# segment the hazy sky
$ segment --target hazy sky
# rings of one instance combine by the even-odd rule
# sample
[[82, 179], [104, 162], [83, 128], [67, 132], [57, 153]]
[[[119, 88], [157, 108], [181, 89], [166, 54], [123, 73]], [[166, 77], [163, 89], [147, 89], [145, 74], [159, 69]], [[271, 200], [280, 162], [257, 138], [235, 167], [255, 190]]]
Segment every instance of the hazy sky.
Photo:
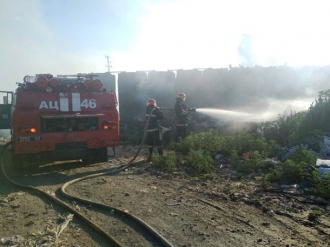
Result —
[[122, 70], [126, 71], [207, 68], [226, 67], [230, 64], [237, 66], [248, 56], [249, 62], [264, 66], [288, 64], [289, 66], [318, 65], [330, 64], [330, 17], [329, 13], [330, 1], [277, 0], [157, 0], [5, 0], [0, 0], [0, 55], [1, 77], [0, 90], [12, 90], [16, 88], [15, 82], [21, 82], [24, 76], [39, 73], [66, 74], [107, 71], [105, 55], [109, 55], [112, 62], [112, 70]]

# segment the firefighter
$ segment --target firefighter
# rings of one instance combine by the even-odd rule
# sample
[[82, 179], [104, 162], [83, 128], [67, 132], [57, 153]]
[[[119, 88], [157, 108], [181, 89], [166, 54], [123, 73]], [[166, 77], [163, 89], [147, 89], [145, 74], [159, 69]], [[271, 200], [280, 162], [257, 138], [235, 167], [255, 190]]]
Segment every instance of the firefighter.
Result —
[[175, 141], [178, 142], [182, 141], [187, 135], [188, 117], [188, 112], [191, 111], [196, 111], [196, 109], [187, 107], [184, 103], [186, 96], [184, 93], [180, 93], [177, 95], [176, 102], [174, 108], [175, 113], [177, 122], [176, 123], [176, 136]]
[[[161, 109], [157, 108], [156, 101], [155, 99], [150, 99], [147, 101], [146, 112], [146, 117], [147, 121], [150, 115], [150, 117], [149, 124], [147, 130], [147, 142], [149, 155], [148, 156], [147, 162], [150, 162], [152, 156], [154, 144], [156, 144], [158, 151], [158, 153], [161, 157], [163, 154], [163, 149], [162, 142], [160, 139], [159, 130], [159, 126], [158, 121], [164, 119], [164, 113], [159, 110]], [[151, 113], [152, 109], [154, 111]]]

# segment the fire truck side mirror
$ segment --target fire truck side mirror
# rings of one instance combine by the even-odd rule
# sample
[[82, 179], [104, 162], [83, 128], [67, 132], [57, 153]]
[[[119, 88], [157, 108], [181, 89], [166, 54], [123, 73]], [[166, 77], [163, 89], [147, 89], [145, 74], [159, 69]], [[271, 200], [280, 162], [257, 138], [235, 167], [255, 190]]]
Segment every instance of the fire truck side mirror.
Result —
[[[7, 105], [11, 105], [13, 100], [13, 96], [12, 92], [2, 92], [3, 100], [2, 104]], [[4, 94], [6, 95], [3, 95]]]

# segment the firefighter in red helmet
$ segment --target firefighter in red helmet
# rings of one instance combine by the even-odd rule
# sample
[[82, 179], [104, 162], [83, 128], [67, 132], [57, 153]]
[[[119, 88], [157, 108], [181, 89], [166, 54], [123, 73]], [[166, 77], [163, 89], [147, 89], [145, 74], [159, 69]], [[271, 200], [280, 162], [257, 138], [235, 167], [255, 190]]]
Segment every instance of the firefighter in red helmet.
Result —
[[184, 103], [186, 97], [185, 93], [180, 93], [177, 95], [176, 102], [174, 108], [175, 113], [177, 121], [176, 124], [176, 136], [175, 140], [176, 142], [180, 142], [182, 140], [187, 136], [188, 116], [188, 112], [191, 111], [196, 111], [196, 109], [187, 107]]
[[163, 151], [162, 140], [160, 140], [159, 129], [159, 120], [163, 120], [164, 118], [164, 113], [159, 110], [161, 109], [157, 108], [156, 101], [155, 99], [150, 99], [147, 101], [146, 112], [146, 119], [148, 119], [150, 115], [150, 117], [149, 124], [147, 130], [147, 138], [148, 151], [149, 153], [147, 161], [150, 162], [152, 156], [154, 144], [156, 144], [158, 150], [158, 154], [162, 156], [163, 155]]

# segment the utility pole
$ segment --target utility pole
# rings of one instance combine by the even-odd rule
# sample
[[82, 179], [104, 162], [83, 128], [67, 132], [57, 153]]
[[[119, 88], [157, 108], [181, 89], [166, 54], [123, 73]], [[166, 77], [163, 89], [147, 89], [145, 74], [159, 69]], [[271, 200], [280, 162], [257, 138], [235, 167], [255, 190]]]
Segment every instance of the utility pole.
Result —
[[108, 69], [109, 74], [110, 72], [110, 68], [113, 67], [109, 64], [111, 63], [109, 60], [109, 56], [105, 56], [106, 59], [107, 57], [107, 64], [105, 65]]

